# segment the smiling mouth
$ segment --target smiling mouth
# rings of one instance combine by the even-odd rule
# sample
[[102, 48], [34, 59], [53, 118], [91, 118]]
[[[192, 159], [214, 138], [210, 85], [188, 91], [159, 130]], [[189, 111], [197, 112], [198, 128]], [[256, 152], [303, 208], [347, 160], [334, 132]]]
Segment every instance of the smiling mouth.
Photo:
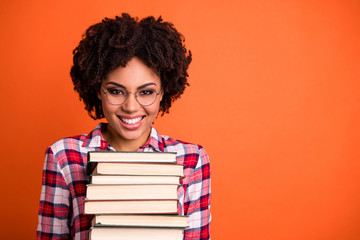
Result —
[[130, 118], [119, 117], [120, 120], [124, 123], [130, 125], [138, 123], [146, 116], [142, 116], [142, 117], [133, 118], [129, 119]]

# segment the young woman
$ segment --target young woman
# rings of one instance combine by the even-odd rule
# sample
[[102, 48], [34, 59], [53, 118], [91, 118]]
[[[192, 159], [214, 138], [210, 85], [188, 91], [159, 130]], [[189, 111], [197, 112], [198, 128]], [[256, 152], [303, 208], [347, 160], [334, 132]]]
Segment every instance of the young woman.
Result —
[[44, 166], [37, 235], [37, 239], [87, 239], [90, 224], [84, 213], [85, 192], [88, 181], [85, 171], [88, 151], [140, 151], [177, 152], [177, 162], [184, 165], [184, 175], [178, 193], [178, 210], [180, 215], [187, 215], [189, 228], [184, 231], [184, 239], [210, 239], [210, 170], [208, 157], [202, 146], [183, 142], [160, 134], [151, 126], [159, 112], [167, 113], [173, 101], [180, 97], [187, 85], [187, 70], [191, 60], [191, 53], [184, 48], [182, 35], [168, 22], [150, 17], [139, 20], [123, 13], [122, 16], [112, 19], [106, 18], [101, 22], [90, 27], [74, 51], [73, 63], [71, 74], [75, 89], [83, 101], [90, 116], [95, 119], [105, 118], [107, 122], [99, 124], [88, 134], [65, 138], [56, 142], [47, 149]]

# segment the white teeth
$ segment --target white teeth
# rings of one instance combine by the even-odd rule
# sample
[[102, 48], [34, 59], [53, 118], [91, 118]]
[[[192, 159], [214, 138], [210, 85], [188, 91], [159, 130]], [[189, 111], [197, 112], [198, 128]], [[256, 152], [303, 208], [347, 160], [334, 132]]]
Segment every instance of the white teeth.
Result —
[[123, 118], [121, 118], [122, 121], [127, 124], [134, 124], [139, 122], [142, 118], [143, 117], [139, 117], [137, 118], [129, 119]]

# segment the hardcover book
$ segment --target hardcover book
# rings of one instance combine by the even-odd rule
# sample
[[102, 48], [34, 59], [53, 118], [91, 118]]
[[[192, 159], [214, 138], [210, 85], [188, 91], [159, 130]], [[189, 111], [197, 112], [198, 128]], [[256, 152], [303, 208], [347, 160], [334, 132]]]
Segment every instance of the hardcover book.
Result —
[[103, 175], [101, 174], [108, 175], [143, 175], [172, 176], [183, 176], [183, 165], [176, 164], [158, 163], [136, 163], [114, 162], [88, 162], [87, 168], [88, 172], [88, 175]]
[[85, 214], [177, 214], [178, 200], [89, 200], [85, 199]]
[[188, 225], [186, 216], [172, 215], [128, 215], [124, 214], [120, 215], [112, 214], [106, 214], [104, 215], [95, 215], [91, 222], [91, 226], [118, 226], [151, 227], [171, 227], [186, 228]]
[[93, 184], [179, 184], [180, 182], [180, 177], [178, 176], [158, 176], [130, 175], [91, 175], [90, 178], [90, 183]]
[[176, 152], [141, 152], [111, 151], [88, 151], [88, 159], [91, 161], [104, 162], [122, 162], [120, 161], [129, 162], [141, 162], [164, 163], [176, 163]]
[[89, 232], [89, 240], [137, 240], [183, 240], [183, 228], [139, 228], [119, 227], [115, 228], [109, 227], [92, 227]]
[[87, 185], [86, 198], [89, 200], [131, 200], [135, 199], [142, 200], [151, 200], [155, 199], [159, 200], [168, 199], [177, 199], [177, 191], [178, 185], [171, 184], [143, 185], [133, 185], [135, 184], [127, 185], [106, 185], [90, 184]]

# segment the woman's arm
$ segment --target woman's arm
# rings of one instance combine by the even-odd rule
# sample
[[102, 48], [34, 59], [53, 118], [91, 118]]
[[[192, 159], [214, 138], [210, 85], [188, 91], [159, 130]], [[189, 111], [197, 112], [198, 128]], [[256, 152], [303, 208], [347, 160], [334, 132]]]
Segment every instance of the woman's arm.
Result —
[[210, 169], [209, 160], [208, 156], [203, 148], [199, 145], [199, 152], [200, 152], [198, 161], [190, 177], [190, 180], [187, 187], [186, 195], [184, 204], [187, 211], [185, 214], [189, 216], [188, 222], [190, 227], [184, 231], [184, 240], [197, 239], [210, 239], [210, 224], [211, 218], [210, 209], [211, 199], [210, 176]]
[[45, 160], [42, 179], [42, 186], [38, 219], [37, 235], [37, 239], [70, 239], [69, 222], [70, 222], [69, 215], [71, 207], [69, 199], [70, 199], [70, 192], [66, 183], [62, 172], [58, 163], [54, 157], [53, 151], [49, 147], [46, 152]]

